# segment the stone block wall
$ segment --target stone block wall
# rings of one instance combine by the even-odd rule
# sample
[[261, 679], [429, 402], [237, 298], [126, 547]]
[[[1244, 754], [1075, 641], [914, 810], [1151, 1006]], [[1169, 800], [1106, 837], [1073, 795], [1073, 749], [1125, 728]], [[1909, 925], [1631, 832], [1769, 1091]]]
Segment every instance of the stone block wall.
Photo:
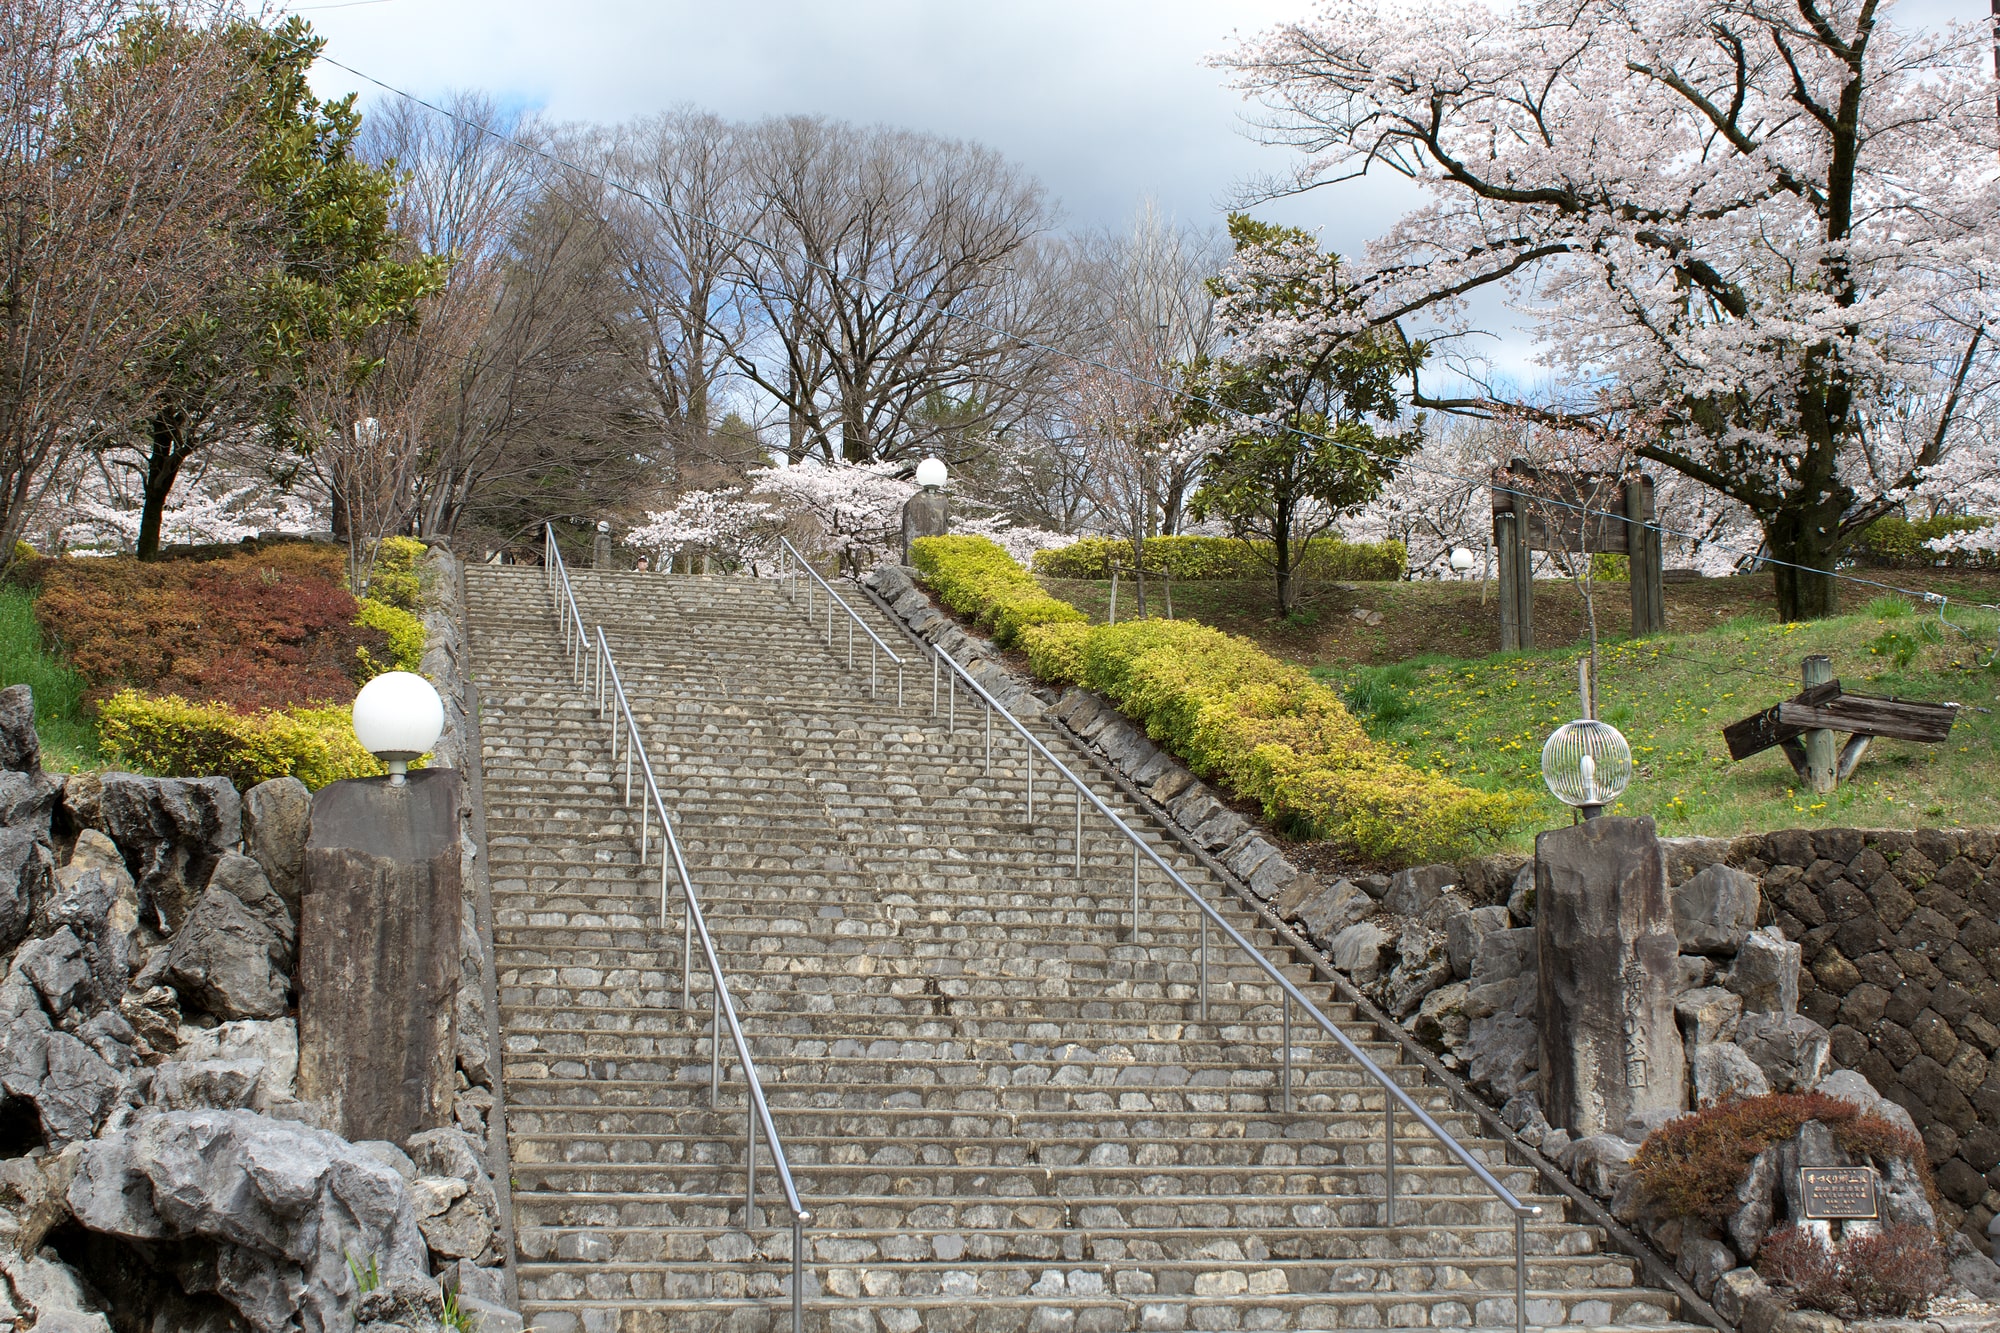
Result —
[[2000, 835], [1987, 831], [1791, 830], [1739, 838], [1730, 843], [1729, 863], [1761, 878], [1764, 916], [1803, 948], [1799, 1011], [1830, 1029], [1834, 1064], [1863, 1074], [1883, 1096], [1907, 1109], [1925, 1139], [1943, 1201], [1941, 1220], [1983, 1239], [1987, 1224], [2000, 1210]]

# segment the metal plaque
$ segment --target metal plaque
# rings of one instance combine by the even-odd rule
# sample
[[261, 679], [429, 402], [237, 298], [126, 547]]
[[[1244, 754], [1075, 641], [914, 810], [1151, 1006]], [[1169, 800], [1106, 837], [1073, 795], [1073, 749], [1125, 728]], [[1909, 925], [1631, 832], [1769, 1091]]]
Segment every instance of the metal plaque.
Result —
[[1809, 1220], [1870, 1219], [1878, 1217], [1878, 1173], [1873, 1167], [1802, 1167], [1800, 1171], [1800, 1191], [1804, 1218]]

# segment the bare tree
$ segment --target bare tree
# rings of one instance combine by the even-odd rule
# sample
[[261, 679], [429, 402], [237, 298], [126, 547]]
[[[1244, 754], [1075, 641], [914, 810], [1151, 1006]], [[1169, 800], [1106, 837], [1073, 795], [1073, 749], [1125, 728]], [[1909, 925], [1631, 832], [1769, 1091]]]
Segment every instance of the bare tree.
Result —
[[1053, 225], [1043, 190], [997, 154], [976, 145], [901, 131], [857, 128], [816, 118], [796, 117], [762, 123], [747, 133], [744, 154], [746, 206], [758, 219], [751, 244], [740, 249], [736, 285], [751, 322], [730, 348], [737, 371], [778, 403], [790, 422], [790, 453], [856, 462], [905, 458], [1008, 421], [1048, 369], [1046, 305], [1032, 299], [1046, 266], [1035, 242]]
[[41, 490], [76, 449], [113, 438], [126, 422], [144, 418], [158, 387], [132, 373], [214, 288], [231, 255], [228, 235], [210, 223], [218, 214], [247, 208], [250, 143], [230, 110], [238, 60], [221, 41], [190, 42], [140, 59], [121, 58], [119, 25], [129, 11], [116, 0], [0, 0], [0, 551], [11, 551]]
[[635, 301], [635, 329], [644, 337], [647, 378], [670, 449], [673, 488], [696, 491], [740, 481], [743, 461], [736, 432], [717, 433], [720, 388], [731, 369], [727, 348], [745, 342], [738, 297], [730, 278], [738, 267], [747, 227], [740, 131], [714, 115], [684, 108], [628, 126], [619, 132], [609, 161], [633, 193], [615, 192], [608, 199], [624, 277]]

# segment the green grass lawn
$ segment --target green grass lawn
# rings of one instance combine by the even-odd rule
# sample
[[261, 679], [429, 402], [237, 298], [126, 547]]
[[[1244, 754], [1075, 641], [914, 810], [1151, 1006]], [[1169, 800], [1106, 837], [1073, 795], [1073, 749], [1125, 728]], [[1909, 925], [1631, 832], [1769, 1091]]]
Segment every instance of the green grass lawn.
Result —
[[[1623, 731], [1634, 751], [1634, 778], [1615, 813], [1653, 815], [1666, 835], [1716, 835], [1799, 826], [1901, 827], [2000, 823], [2000, 768], [1994, 764], [2000, 725], [2000, 668], [1994, 667], [1995, 616], [1953, 607], [1951, 619], [1978, 636], [1966, 639], [1902, 598], [1881, 597], [1846, 616], [1808, 624], [1772, 624], [1766, 613], [1741, 616], [1704, 631], [1605, 644], [1601, 650], [1600, 715]], [[1579, 715], [1576, 647], [1535, 652], [1456, 659], [1432, 655], [1383, 666], [1348, 664], [1315, 666], [1313, 674], [1339, 688], [1371, 734], [1400, 748], [1416, 763], [1479, 788], [1537, 792], [1545, 807], [1514, 842], [1527, 846], [1535, 829], [1567, 821], [1568, 813], [1544, 791], [1539, 752], [1552, 728]], [[1947, 745], [1877, 740], [1850, 780], [1826, 797], [1802, 789], [1788, 761], [1777, 748], [1738, 763], [1729, 759], [1721, 727], [1797, 692], [1801, 658], [1826, 653], [1848, 691], [1963, 704]]]
[[[1665, 835], [1720, 835], [1818, 824], [1874, 827], [2000, 824], [2000, 668], [1989, 665], [1997, 646], [1995, 616], [1961, 604], [2000, 602], [2000, 573], [1952, 569], [1854, 570], [1860, 577], [1950, 597], [1950, 619], [1979, 636], [1973, 642], [1942, 626], [1935, 609], [1855, 583], [1842, 589], [1849, 615], [1804, 625], [1777, 624], [1768, 574], [1667, 584], [1667, 635], [1631, 641], [1627, 585], [1601, 582], [1596, 595], [1601, 647], [1600, 713], [1627, 735], [1636, 772], [1617, 812], [1654, 815]], [[1267, 584], [1227, 582], [1175, 584], [1174, 614], [1239, 634], [1339, 689], [1372, 735], [1401, 749], [1412, 762], [1481, 789], [1532, 792], [1542, 804], [1511, 845], [1530, 847], [1534, 830], [1570, 821], [1540, 779], [1540, 749], [1553, 728], [1578, 716], [1576, 663], [1588, 638], [1583, 598], [1567, 581], [1538, 580], [1534, 592], [1538, 652], [1499, 654], [1497, 607], [1476, 582], [1338, 582], [1306, 590], [1299, 616], [1279, 620]], [[1849, 691], [1964, 704], [1946, 746], [1877, 740], [1849, 781], [1825, 798], [1803, 791], [1786, 757], [1776, 748], [1737, 764], [1728, 758], [1721, 727], [1798, 692], [1802, 657], [1826, 652]], [[1101, 622], [1108, 610], [1109, 583], [1044, 579], [1044, 586]], [[1130, 581], [1120, 588], [1120, 620], [1137, 612]], [[1161, 615], [1165, 605], [1154, 587], [1148, 610]]]
[[40, 630], [34, 615], [32, 594], [20, 588], [0, 587], [0, 685], [28, 684], [32, 689], [44, 768], [54, 772], [75, 772], [101, 768], [105, 762], [99, 750], [95, 726], [81, 705], [86, 683], [61, 660], [44, 652]]

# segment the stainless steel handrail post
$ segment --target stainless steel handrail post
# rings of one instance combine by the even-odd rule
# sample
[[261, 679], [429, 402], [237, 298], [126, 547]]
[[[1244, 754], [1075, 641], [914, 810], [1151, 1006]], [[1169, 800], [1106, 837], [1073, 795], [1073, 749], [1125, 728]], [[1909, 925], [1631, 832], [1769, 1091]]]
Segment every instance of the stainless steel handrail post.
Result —
[[1208, 922], [1206, 916], [1198, 914], [1200, 923], [1199, 932], [1199, 973], [1198, 980], [1199, 1002], [1199, 1016], [1201, 1021], [1206, 1022], [1208, 1018], [1208, 960], [1209, 956], [1208, 943]]
[[1525, 1254], [1525, 1220], [1519, 1211], [1514, 1213], [1516, 1288], [1516, 1333], [1525, 1333], [1526, 1323], [1524, 1306], [1527, 1268]]
[[1075, 807], [1075, 828], [1073, 844], [1076, 877], [1081, 881], [1083, 873], [1083, 801], [1080, 788], [1072, 788]]
[[1025, 752], [1026, 756], [1026, 819], [1029, 824], [1033, 824], [1034, 816], [1034, 761], [1032, 748], [1028, 748]]
[[1395, 1100], [1388, 1096], [1385, 1087], [1385, 1118], [1384, 1122], [1386, 1175], [1385, 1182], [1385, 1226], [1391, 1227], [1395, 1225], [1396, 1209], [1395, 1108]]
[[1132, 892], [1130, 937], [1135, 944], [1138, 938], [1140, 915], [1140, 881], [1139, 844], [1135, 841], [1132, 846]]
[[1283, 1016], [1282, 1030], [1283, 1052], [1283, 1087], [1282, 1108], [1284, 1113], [1289, 1114], [1293, 1112], [1292, 1083], [1292, 1046], [1291, 997], [1286, 993], [1282, 1002]]

